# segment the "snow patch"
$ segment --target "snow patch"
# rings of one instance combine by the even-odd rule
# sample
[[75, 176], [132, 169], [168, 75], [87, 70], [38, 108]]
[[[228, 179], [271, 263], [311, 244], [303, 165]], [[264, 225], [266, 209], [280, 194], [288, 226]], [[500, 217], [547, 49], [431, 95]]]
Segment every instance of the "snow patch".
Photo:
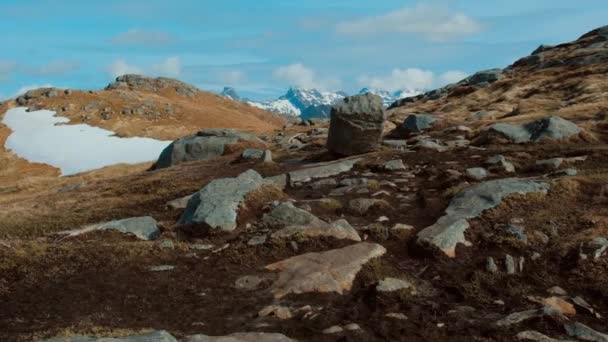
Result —
[[71, 121], [67, 118], [55, 116], [55, 111], [43, 110], [28, 112], [26, 107], [17, 107], [7, 111], [2, 122], [13, 131], [5, 142], [5, 148], [10, 150], [15, 154], [32, 162], [44, 163], [61, 169], [62, 175], [70, 175], [120, 163], [138, 163], [156, 160], [164, 148], [169, 145], [172, 141], [163, 141], [147, 138], [121, 138], [114, 136], [114, 132], [84, 124], [70, 125], [60, 125]]

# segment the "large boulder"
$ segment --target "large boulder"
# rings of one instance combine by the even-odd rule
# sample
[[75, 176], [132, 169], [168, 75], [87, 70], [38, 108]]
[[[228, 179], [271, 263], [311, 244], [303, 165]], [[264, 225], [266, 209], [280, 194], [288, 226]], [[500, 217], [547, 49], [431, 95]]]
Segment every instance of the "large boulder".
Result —
[[433, 126], [436, 121], [435, 117], [429, 114], [411, 114], [405, 119], [403, 123], [398, 129], [398, 134], [418, 133], [429, 129]]
[[183, 225], [188, 224], [203, 224], [210, 228], [225, 231], [231, 231], [237, 228], [237, 214], [239, 207], [243, 202], [247, 194], [271, 182], [265, 180], [255, 170], [249, 170], [234, 178], [230, 178], [216, 179], [210, 182], [194, 195], [189, 201], [187, 206], [178, 223]]
[[493, 124], [489, 129], [490, 133], [497, 134], [513, 142], [518, 143], [537, 142], [546, 139], [552, 139], [556, 140], [565, 139], [578, 134], [582, 131], [576, 124], [557, 116], [550, 116], [526, 124], [520, 125], [501, 123]]
[[263, 145], [263, 142], [253, 134], [245, 133], [230, 129], [205, 129], [196, 134], [178, 139], [165, 148], [160, 155], [154, 167], [156, 169], [166, 168], [175, 165], [186, 162], [208, 159], [221, 156], [224, 154], [227, 145], [234, 144], [243, 141], [252, 142], [250, 143]]
[[345, 98], [343, 102], [333, 107], [331, 113], [331, 120], [327, 143], [328, 149], [335, 153], [343, 155], [353, 155], [365, 153], [377, 150], [379, 147], [384, 128], [384, 123], [386, 119], [386, 114], [381, 97], [371, 94], [364, 94]]
[[450, 257], [454, 257], [457, 243], [469, 244], [465, 238], [464, 233], [469, 227], [468, 219], [478, 217], [483, 211], [496, 207], [501, 204], [504, 198], [513, 194], [546, 193], [549, 188], [549, 184], [514, 178], [507, 178], [479, 183], [464, 190], [454, 197], [445, 211], [445, 215], [434, 224], [421, 230], [417, 235], [419, 244], [436, 248]]

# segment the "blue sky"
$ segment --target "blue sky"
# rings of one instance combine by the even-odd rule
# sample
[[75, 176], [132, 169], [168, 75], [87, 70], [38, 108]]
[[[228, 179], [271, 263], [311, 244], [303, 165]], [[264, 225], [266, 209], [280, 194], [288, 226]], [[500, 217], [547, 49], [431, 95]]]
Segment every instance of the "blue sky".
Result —
[[0, 5], [0, 35], [3, 47], [0, 57], [0, 97], [9, 97], [24, 89], [45, 85], [89, 89], [101, 89], [117, 75], [125, 72], [175, 77], [210, 91], [219, 91], [225, 85], [235, 86], [242, 95], [258, 99], [270, 99], [282, 94], [290, 85], [354, 92], [367, 85], [391, 90], [436, 87], [478, 70], [507, 66], [518, 58], [528, 54], [540, 44], [553, 44], [573, 40], [591, 29], [608, 24], [608, 2], [601, 0], [564, 1], [560, 0], [514, 0], [506, 1], [474, 0], [413, 1], [381, 0], [256, 0], [174, 0], [170, 1], [152, 0], [1, 0]]

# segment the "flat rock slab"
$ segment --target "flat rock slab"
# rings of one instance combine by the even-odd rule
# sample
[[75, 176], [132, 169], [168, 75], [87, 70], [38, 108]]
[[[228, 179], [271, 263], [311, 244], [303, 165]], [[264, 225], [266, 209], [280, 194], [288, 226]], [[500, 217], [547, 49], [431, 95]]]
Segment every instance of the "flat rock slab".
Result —
[[56, 235], [63, 235], [68, 237], [72, 237], [96, 231], [114, 230], [126, 234], [131, 234], [142, 240], [155, 240], [160, 236], [160, 232], [157, 221], [153, 218], [149, 216], [144, 216], [112, 221], [88, 226], [80, 229], [60, 232]]
[[172, 336], [172, 335], [165, 331], [156, 331], [148, 333], [139, 335], [128, 336], [124, 337], [94, 337], [84, 336], [76, 337], [56, 338], [52, 338], [45, 341], [48, 342], [177, 342], [177, 339]]
[[378, 244], [364, 242], [338, 249], [317, 253], [309, 253], [297, 256], [266, 266], [267, 270], [280, 272], [278, 278], [273, 285], [271, 291], [277, 299], [290, 294], [299, 294], [313, 292], [334, 292], [341, 294], [351, 289], [353, 281], [363, 265], [372, 259], [381, 256], [386, 253], [386, 249]]
[[283, 334], [273, 333], [265, 333], [253, 332], [251, 333], [237, 333], [229, 335], [223, 336], [194, 335], [186, 338], [185, 342], [296, 342]]
[[546, 138], [555, 140], [564, 139], [578, 134], [582, 131], [576, 124], [557, 116], [550, 116], [522, 125], [518, 125], [502, 123], [498, 123], [490, 126], [490, 131], [497, 133], [516, 143], [536, 142]]
[[270, 227], [277, 228], [281, 228], [292, 225], [296, 226], [320, 225], [326, 222], [321, 220], [310, 212], [296, 207], [291, 202], [283, 202], [274, 207], [271, 211], [263, 216], [262, 223]]
[[330, 237], [341, 240], [342, 239], [360, 242], [361, 238], [357, 232], [347, 221], [342, 219], [331, 223], [321, 222], [315, 225], [303, 226], [288, 226], [273, 233], [271, 237], [275, 239], [279, 239], [298, 238], [302, 239], [320, 237]]
[[181, 224], [204, 224], [212, 229], [217, 229], [225, 231], [231, 231], [237, 228], [237, 212], [240, 205], [244, 200], [246, 195], [266, 184], [263, 178], [254, 170], [249, 170], [234, 178], [217, 179], [210, 182], [194, 195], [189, 201], [186, 209], [178, 223]]
[[550, 189], [548, 184], [514, 178], [507, 178], [479, 183], [468, 188], [456, 195], [451, 201], [443, 216], [434, 224], [421, 230], [417, 235], [419, 244], [437, 248], [450, 257], [455, 257], [455, 250], [458, 242], [469, 246], [469, 242], [465, 239], [464, 233], [469, 227], [468, 219], [477, 217], [484, 211], [495, 207], [501, 204], [504, 198], [512, 194], [545, 193]]
[[355, 164], [362, 160], [362, 158], [350, 158], [331, 162], [315, 164], [299, 170], [290, 172], [289, 176], [291, 186], [301, 183], [311, 182], [313, 179], [324, 178], [334, 176], [344, 172], [348, 172], [353, 168]]

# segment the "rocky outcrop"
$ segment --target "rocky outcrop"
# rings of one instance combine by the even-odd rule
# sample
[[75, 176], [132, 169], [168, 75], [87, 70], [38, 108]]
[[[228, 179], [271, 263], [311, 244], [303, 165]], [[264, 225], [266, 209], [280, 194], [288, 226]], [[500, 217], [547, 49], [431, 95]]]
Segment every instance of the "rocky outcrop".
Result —
[[163, 77], [153, 78], [140, 75], [130, 74], [123, 75], [116, 78], [115, 82], [109, 84], [104, 90], [136, 90], [154, 92], [159, 92], [165, 90], [171, 90], [184, 97], [193, 97], [201, 91], [193, 86], [175, 79], [167, 78]]
[[227, 145], [235, 144], [242, 141], [263, 145], [262, 141], [252, 134], [240, 132], [232, 129], [205, 129], [194, 135], [178, 139], [165, 148], [160, 155], [154, 167], [156, 169], [167, 168], [181, 163], [208, 159], [221, 156], [224, 154]]
[[512, 194], [525, 194], [537, 192], [546, 193], [549, 188], [547, 184], [513, 178], [507, 178], [480, 183], [472, 186], [461, 192], [452, 199], [444, 215], [435, 224], [424, 229], [417, 234], [419, 244], [425, 246], [431, 246], [441, 251], [449, 257], [455, 257], [456, 245], [460, 243], [467, 245], [471, 244], [465, 238], [464, 233], [469, 227], [468, 219], [479, 216], [483, 211], [493, 208], [501, 204], [503, 199]]
[[411, 114], [406, 118], [401, 126], [396, 131], [397, 135], [403, 135], [411, 133], [418, 133], [426, 130], [431, 129], [437, 120], [433, 115], [427, 114]]
[[384, 128], [384, 123], [386, 119], [386, 114], [383, 105], [382, 100], [379, 96], [371, 94], [365, 94], [345, 98], [343, 102], [333, 107], [331, 114], [331, 120], [327, 143], [328, 149], [335, 153], [343, 155], [353, 155], [365, 153], [377, 150], [379, 147]]
[[289, 173], [289, 179], [292, 186], [311, 181], [315, 179], [329, 177], [337, 175], [341, 173], [349, 171], [353, 168], [355, 164], [362, 160], [361, 158], [351, 158], [324, 163], [313, 164], [299, 170], [293, 171]]
[[351, 246], [319, 253], [310, 253], [297, 256], [266, 266], [269, 271], [279, 271], [278, 278], [273, 285], [271, 291], [277, 299], [290, 294], [299, 294], [313, 292], [334, 292], [341, 294], [351, 289], [353, 281], [363, 265], [370, 260], [382, 256], [387, 250], [380, 245], [372, 243], [360, 243]]
[[576, 124], [557, 116], [551, 116], [522, 125], [500, 123], [490, 126], [489, 130], [491, 134], [496, 134], [509, 140], [515, 143], [537, 142], [544, 139], [551, 139], [558, 140], [568, 138], [578, 134], [582, 131]]
[[237, 214], [239, 207], [244, 200], [247, 194], [267, 184], [267, 183], [255, 170], [249, 170], [234, 178], [226, 178], [213, 180], [195, 194], [189, 201], [186, 209], [179, 220], [178, 224], [201, 224], [213, 229], [224, 231], [231, 231], [237, 228]]

